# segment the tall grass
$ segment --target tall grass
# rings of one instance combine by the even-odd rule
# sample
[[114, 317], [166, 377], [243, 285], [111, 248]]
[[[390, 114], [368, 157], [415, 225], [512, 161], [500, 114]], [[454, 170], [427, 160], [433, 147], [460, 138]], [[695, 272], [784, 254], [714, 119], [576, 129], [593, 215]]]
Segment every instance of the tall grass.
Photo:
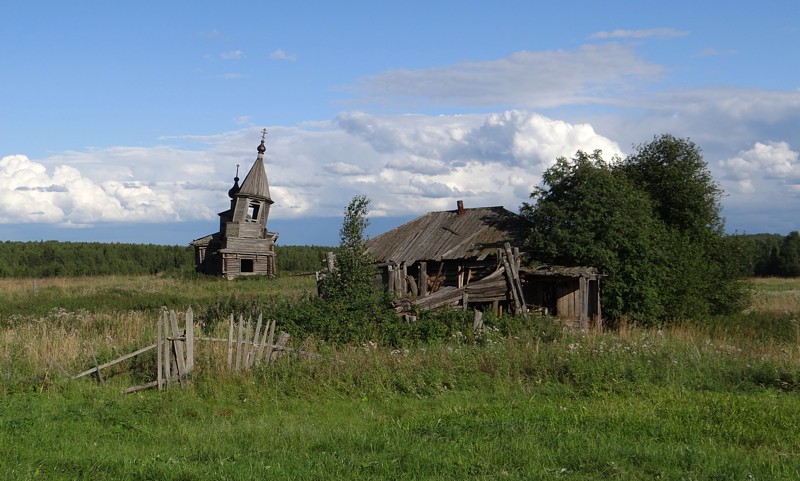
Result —
[[229, 281], [219, 278], [195, 275], [181, 277], [161, 276], [116, 276], [31, 279], [0, 279], [0, 326], [47, 315], [52, 309], [63, 309], [73, 312], [84, 311], [97, 312], [150, 311], [159, 310], [163, 306], [176, 309], [185, 309], [190, 306], [203, 307], [220, 298], [233, 295], [241, 297], [271, 295], [289, 299], [312, 292], [315, 288], [314, 278], [309, 276], [283, 277], [275, 279], [262, 277], [245, 278]]
[[[796, 284], [773, 289], [757, 284], [752, 307], [740, 315], [660, 328], [625, 326], [619, 332], [585, 333], [562, 331], [550, 319], [538, 318], [530, 325], [517, 318], [489, 319], [481, 335], [474, 334], [469, 319], [452, 313], [440, 317], [443, 327], [423, 318], [417, 327], [399, 324], [393, 332], [401, 340], [405, 328], [429, 336], [430, 342], [378, 342], [365, 338], [346, 342], [300, 329], [314, 312], [290, 313], [294, 301], [279, 305], [272, 301], [284, 295], [306, 300], [310, 283], [251, 281], [216, 284], [205, 279], [133, 278], [89, 279], [82, 283], [39, 283], [39, 296], [54, 288], [49, 309], [37, 315], [6, 309], [0, 348], [0, 477], [7, 479], [241, 479], [245, 478], [360, 479], [800, 479], [800, 396], [800, 337], [797, 330]], [[274, 364], [243, 373], [225, 369], [224, 345], [198, 344], [197, 369], [188, 388], [123, 396], [120, 390], [154, 372], [152, 357], [109, 371], [105, 389], [91, 380], [69, 381], [55, 362], [73, 374], [91, 365], [90, 345], [101, 362], [152, 342], [159, 306], [128, 310], [99, 303], [85, 310], [64, 308], [64, 296], [91, 298], [110, 289], [129, 289], [133, 298], [150, 289], [157, 295], [196, 297], [179, 308], [240, 297], [244, 305], [265, 304], [286, 328], [297, 329], [293, 345], [317, 353], [319, 357], [285, 356]], [[34, 297], [29, 280], [5, 298]], [[226, 336], [224, 323], [215, 324], [215, 335]]]

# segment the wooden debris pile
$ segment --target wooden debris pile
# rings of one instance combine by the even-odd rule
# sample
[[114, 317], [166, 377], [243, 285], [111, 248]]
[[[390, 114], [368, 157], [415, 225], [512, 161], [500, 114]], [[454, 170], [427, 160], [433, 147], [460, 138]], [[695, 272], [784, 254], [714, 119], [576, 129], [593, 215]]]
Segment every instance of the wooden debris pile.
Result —
[[479, 280], [471, 282], [461, 287], [449, 286], [444, 286], [424, 297], [405, 297], [396, 301], [396, 312], [410, 312], [416, 310], [428, 310], [446, 306], [455, 307], [460, 306], [466, 310], [470, 304], [478, 304], [504, 302], [508, 302], [516, 314], [521, 314], [527, 317], [527, 312], [524, 294], [519, 274], [520, 262], [519, 256], [515, 255], [509, 243], [505, 243], [504, 247], [498, 250], [499, 265], [493, 273]]

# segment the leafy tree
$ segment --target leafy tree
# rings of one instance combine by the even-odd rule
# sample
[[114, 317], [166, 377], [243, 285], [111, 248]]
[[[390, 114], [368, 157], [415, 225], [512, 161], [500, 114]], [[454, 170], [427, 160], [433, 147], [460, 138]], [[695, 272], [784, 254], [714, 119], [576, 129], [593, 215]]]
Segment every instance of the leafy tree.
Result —
[[323, 297], [330, 300], [342, 300], [355, 303], [361, 300], [373, 298], [376, 293], [376, 288], [374, 284], [375, 273], [374, 259], [367, 253], [364, 232], [369, 222], [367, 217], [369, 200], [366, 196], [360, 195], [353, 198], [345, 209], [343, 222], [340, 232], [340, 244], [336, 254], [333, 272], [327, 273], [322, 282], [322, 289]]
[[668, 133], [654, 138], [652, 142], [638, 146], [637, 152], [626, 158], [617, 168], [652, 200], [655, 216], [671, 231], [674, 254], [671, 260], [675, 272], [679, 273], [668, 301], [673, 317], [692, 317], [726, 312], [738, 309], [745, 298], [743, 285], [738, 281], [746, 272], [745, 248], [734, 238], [725, 236], [720, 201], [724, 193], [714, 180], [698, 147], [688, 139], [678, 139]]
[[666, 135], [638, 148], [638, 152], [624, 160], [604, 161], [599, 151], [589, 154], [579, 151], [573, 159], [560, 158], [543, 176], [543, 183], [530, 195], [535, 202], [523, 204], [521, 211], [533, 224], [527, 245], [530, 257], [542, 262], [570, 265], [593, 265], [608, 275], [602, 298], [605, 313], [612, 318], [626, 316], [647, 323], [695, 317], [732, 311], [741, 307], [746, 295], [740, 281], [742, 252], [738, 243], [724, 235], [719, 203], [721, 194], [694, 144]]
[[724, 224], [721, 215], [720, 201], [723, 193], [708, 169], [699, 149], [693, 142], [683, 139], [678, 139], [669, 134], [665, 134], [646, 144], [639, 145], [636, 153], [626, 158], [618, 167], [637, 187], [648, 194], [658, 217], [669, 227], [692, 236], [702, 236], [710, 234], [723, 234]]
[[579, 151], [573, 159], [561, 158], [543, 174], [543, 187], [538, 187], [532, 194], [535, 204], [524, 203], [520, 212], [534, 225], [526, 247], [532, 258], [541, 262], [563, 265], [583, 265], [599, 267], [608, 277], [603, 290], [603, 308], [606, 315], [615, 318], [625, 315], [641, 318], [648, 316], [662, 316], [664, 312], [659, 286], [667, 280], [666, 266], [668, 245], [665, 228], [653, 219], [651, 201], [644, 193], [636, 189], [626, 177], [617, 174], [603, 158], [600, 150], [590, 154]]

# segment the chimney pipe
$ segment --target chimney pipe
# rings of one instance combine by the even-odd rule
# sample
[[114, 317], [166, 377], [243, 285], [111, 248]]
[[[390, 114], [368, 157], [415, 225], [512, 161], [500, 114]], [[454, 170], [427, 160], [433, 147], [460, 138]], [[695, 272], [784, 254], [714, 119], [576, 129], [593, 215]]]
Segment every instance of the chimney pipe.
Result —
[[465, 210], [464, 207], [463, 200], [458, 200], [457, 203], [457, 214], [459, 215], [463, 214]]

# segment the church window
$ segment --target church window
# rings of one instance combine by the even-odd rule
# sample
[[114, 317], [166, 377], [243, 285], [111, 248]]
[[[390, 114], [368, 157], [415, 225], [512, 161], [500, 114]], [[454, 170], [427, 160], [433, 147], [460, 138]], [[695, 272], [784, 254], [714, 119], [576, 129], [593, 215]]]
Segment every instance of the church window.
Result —
[[261, 204], [258, 202], [250, 202], [247, 213], [247, 222], [257, 222]]

